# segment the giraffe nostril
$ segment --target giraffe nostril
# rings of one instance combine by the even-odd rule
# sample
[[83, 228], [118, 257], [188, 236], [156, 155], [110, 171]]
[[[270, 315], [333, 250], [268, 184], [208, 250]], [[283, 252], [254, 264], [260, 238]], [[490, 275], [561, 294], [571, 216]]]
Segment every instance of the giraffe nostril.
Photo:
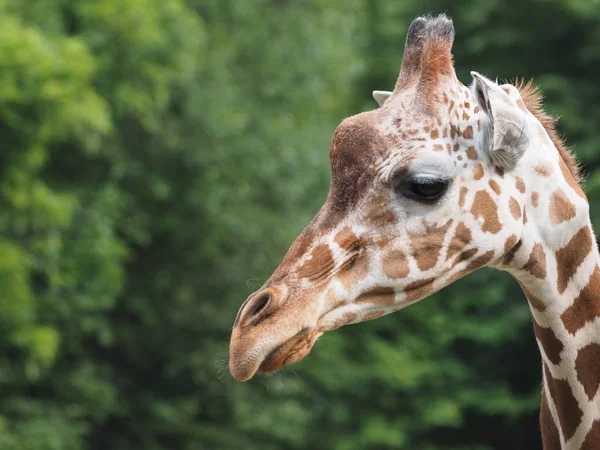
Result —
[[236, 320], [235, 325], [241, 322], [246, 324], [251, 321], [250, 325], [256, 325], [269, 316], [268, 311], [267, 310], [273, 299], [273, 292], [270, 290], [266, 290], [253, 297], [249, 298], [241, 307]]
[[253, 317], [259, 314], [267, 305], [271, 301], [272, 296], [270, 292], [264, 292], [255, 300], [251, 306], [251, 308], [248, 313], [248, 318]]

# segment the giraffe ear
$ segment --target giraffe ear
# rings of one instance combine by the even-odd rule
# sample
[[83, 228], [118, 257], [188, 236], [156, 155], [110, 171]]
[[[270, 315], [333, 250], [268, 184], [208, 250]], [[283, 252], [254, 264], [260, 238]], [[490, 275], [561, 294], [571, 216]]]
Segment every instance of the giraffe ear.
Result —
[[388, 91], [383, 91], [375, 90], [372, 92], [373, 98], [378, 102], [379, 106], [383, 106], [383, 105], [388, 98], [392, 95], [392, 92]]
[[529, 143], [527, 115], [515, 103], [506, 92], [497, 84], [476, 72], [470, 72], [474, 80], [472, 88], [474, 96], [481, 109], [487, 116], [489, 120], [484, 126], [484, 146], [489, 148], [492, 163], [505, 169], [512, 170], [527, 149]]

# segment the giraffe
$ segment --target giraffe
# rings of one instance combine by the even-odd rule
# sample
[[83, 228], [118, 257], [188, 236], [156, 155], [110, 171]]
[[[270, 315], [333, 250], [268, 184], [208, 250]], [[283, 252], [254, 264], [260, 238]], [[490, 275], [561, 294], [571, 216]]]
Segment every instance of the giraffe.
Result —
[[579, 184], [577, 163], [554, 131], [555, 120], [544, 113], [537, 90], [532, 84], [501, 85], [474, 71], [472, 86], [465, 86], [456, 78], [451, 53], [454, 37], [453, 21], [443, 15], [415, 18], [408, 30], [402, 64], [393, 92], [373, 91], [379, 108], [345, 119], [335, 131], [330, 150], [331, 184], [326, 203], [292, 245], [277, 269], [259, 290], [248, 297], [238, 312], [231, 334], [229, 370], [235, 380], [246, 381], [258, 372], [269, 373], [305, 358], [322, 333], [350, 324], [375, 319], [413, 304], [475, 270], [486, 266], [509, 272], [517, 281], [527, 297], [542, 361], [542, 384], [540, 422], [544, 449], [590, 450], [600, 448], [600, 259], [589, 215], [589, 204]]

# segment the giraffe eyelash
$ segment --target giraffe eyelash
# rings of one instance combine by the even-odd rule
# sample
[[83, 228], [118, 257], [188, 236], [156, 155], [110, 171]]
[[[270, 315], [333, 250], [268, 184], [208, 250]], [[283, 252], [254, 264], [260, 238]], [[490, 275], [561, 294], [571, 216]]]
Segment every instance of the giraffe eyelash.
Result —
[[451, 183], [451, 180], [444, 178], [429, 176], [409, 176], [407, 177], [399, 177], [402, 179], [396, 181], [394, 185], [394, 189], [396, 193], [404, 197], [422, 204], [434, 204], [443, 197]]

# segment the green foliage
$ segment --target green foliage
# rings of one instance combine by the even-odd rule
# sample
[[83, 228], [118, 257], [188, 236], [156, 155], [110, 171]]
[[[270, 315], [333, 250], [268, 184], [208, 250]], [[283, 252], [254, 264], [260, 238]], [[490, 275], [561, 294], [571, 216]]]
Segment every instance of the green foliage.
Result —
[[[283, 373], [239, 386], [226, 373], [229, 331], [239, 305], [275, 268], [288, 246], [324, 202], [329, 184], [328, 149], [333, 130], [343, 117], [375, 107], [369, 92], [394, 86], [407, 25], [418, 14], [448, 10], [457, 25], [455, 56], [459, 77], [468, 84], [470, 69], [505, 78], [536, 77], [545, 92], [549, 111], [562, 116], [561, 129], [586, 164], [588, 196], [600, 199], [597, 121], [600, 11], [594, 1], [534, 1], [348, 0], [291, 2], [283, 0], [80, 0], [0, 0], [0, 338], [0, 450], [301, 449], [305, 448], [447, 450], [469, 449], [540, 448], [537, 423], [540, 371], [529, 311], [518, 286], [506, 275], [491, 271], [478, 272], [404, 312], [327, 334], [304, 362]], [[600, 205], [591, 204], [595, 221]]]

